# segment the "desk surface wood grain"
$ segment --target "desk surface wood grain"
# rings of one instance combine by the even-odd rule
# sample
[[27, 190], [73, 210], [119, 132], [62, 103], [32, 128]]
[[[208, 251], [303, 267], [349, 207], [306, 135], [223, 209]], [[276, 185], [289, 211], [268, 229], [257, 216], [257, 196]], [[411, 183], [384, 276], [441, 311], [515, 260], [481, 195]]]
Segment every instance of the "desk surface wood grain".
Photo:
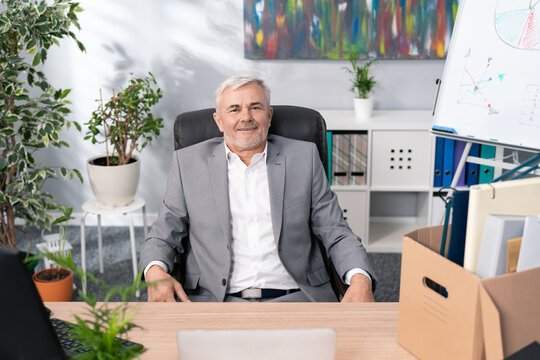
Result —
[[[210, 329], [254, 329], [330, 327], [337, 331], [337, 343], [336, 360], [363, 359], [413, 359], [415, 358], [397, 343], [398, 303], [374, 303], [352, 304], [328, 303], [181, 303], [135, 303], [130, 306], [138, 311], [133, 321], [142, 329], [133, 329], [130, 333], [129, 339], [142, 344], [149, 349], [141, 359], [178, 359], [176, 335], [179, 330]], [[77, 314], [84, 317], [86, 305], [80, 302], [60, 303], [45, 303], [52, 311], [51, 316], [73, 322], [72, 314]]]

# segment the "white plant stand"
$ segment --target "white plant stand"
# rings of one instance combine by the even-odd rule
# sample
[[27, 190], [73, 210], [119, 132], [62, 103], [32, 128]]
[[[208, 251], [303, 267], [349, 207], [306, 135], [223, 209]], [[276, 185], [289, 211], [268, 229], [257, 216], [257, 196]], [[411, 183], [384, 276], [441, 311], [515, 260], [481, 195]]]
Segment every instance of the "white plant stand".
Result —
[[[102, 204], [96, 199], [87, 201], [82, 205], [83, 213], [81, 220], [81, 256], [82, 268], [85, 276], [82, 280], [83, 293], [86, 293], [86, 250], [85, 227], [85, 219], [88, 214], [92, 214], [97, 215], [98, 235], [99, 272], [103, 274], [102, 234], [101, 225], [101, 216], [104, 215], [119, 215], [117, 214], [127, 215], [129, 223], [131, 250], [134, 280], [137, 274], [137, 261], [134, 226], [133, 219], [131, 215], [131, 212], [142, 209], [144, 229], [144, 235], [146, 238], [147, 232], [147, 226], [145, 202], [143, 198], [136, 196], [133, 202], [125, 206], [118, 207], [106, 206]], [[135, 295], [139, 297], [140, 293], [138, 290]]]

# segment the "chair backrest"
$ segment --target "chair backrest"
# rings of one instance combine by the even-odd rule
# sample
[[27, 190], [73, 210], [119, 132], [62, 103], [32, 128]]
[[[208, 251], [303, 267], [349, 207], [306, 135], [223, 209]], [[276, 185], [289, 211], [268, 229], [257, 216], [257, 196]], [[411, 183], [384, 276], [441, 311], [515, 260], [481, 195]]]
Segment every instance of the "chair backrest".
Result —
[[[328, 156], [326, 126], [325, 120], [320, 113], [312, 109], [297, 106], [279, 105], [273, 107], [273, 116], [269, 133], [293, 139], [308, 141], [315, 143], [327, 176], [328, 176]], [[213, 118], [214, 108], [209, 108], [183, 113], [177, 116], [174, 125], [174, 146], [176, 150], [198, 143], [211, 138], [222, 136]], [[315, 238], [323, 255], [327, 269], [330, 275], [332, 286], [339, 300], [349, 287], [342, 282], [333, 265], [326, 255], [326, 251], [321, 241]]]
[[[319, 112], [312, 109], [295, 106], [279, 105], [273, 107], [273, 115], [270, 128], [269, 133], [299, 140], [309, 141], [315, 143], [318, 149], [320, 157], [326, 172], [328, 176], [328, 154], [327, 145], [326, 124], [324, 119]], [[174, 126], [174, 142], [175, 150], [189, 146], [214, 137], [218, 137], [222, 135], [213, 118], [214, 108], [207, 108], [183, 113], [177, 116]]]

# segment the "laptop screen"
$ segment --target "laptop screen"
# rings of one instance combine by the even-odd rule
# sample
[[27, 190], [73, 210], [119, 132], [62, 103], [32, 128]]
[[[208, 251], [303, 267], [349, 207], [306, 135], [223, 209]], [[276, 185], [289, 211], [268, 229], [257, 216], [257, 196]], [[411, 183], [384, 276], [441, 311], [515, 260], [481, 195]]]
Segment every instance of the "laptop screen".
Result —
[[335, 330], [330, 328], [305, 328], [303, 329], [264, 329], [242, 330], [194, 330], [180, 331], [177, 335], [179, 354], [180, 360], [210, 360], [223, 359], [246, 360], [297, 360], [301, 359], [318, 360], [334, 360], [335, 356], [337, 335]]
[[28, 271], [22, 261], [25, 256], [16, 250], [0, 245], [0, 287], [2, 291], [0, 298], [0, 359], [41, 359], [45, 360], [52, 359], [65, 359], [64, 354], [56, 337], [44, 306]]

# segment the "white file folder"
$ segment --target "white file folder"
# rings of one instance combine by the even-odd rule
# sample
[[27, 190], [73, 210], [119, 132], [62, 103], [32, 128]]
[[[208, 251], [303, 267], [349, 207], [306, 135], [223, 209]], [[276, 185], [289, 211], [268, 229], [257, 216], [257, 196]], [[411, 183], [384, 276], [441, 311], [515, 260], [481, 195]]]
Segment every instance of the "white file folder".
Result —
[[540, 177], [515, 180], [487, 184], [475, 185], [470, 188], [469, 207], [467, 221], [466, 241], [464, 259], [464, 268], [469, 271], [474, 272], [476, 268], [478, 255], [480, 247], [485, 220], [487, 214], [540, 215]]
[[525, 220], [528, 217], [515, 215], [498, 215], [488, 214], [486, 218], [480, 250], [477, 261], [476, 274], [481, 278], [486, 278], [504, 274], [506, 273], [507, 245], [507, 240], [522, 236]]
[[540, 266], [540, 215], [538, 216], [531, 216], [526, 218], [519, 258], [518, 259], [517, 267], [516, 271], [520, 271], [529, 269]]

